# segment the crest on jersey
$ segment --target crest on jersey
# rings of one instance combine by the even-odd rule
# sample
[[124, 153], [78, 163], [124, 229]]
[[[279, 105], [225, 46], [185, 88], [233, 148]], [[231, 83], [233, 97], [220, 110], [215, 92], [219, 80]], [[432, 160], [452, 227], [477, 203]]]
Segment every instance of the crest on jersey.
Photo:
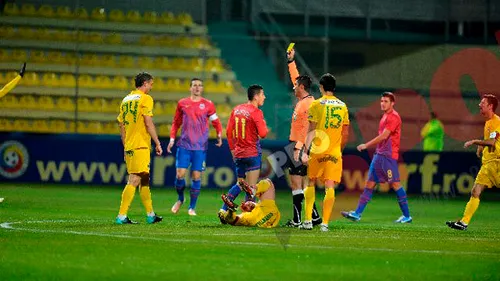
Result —
[[205, 104], [203, 103], [202, 102], [199, 106], [199, 107], [201, 110], [205, 109]]

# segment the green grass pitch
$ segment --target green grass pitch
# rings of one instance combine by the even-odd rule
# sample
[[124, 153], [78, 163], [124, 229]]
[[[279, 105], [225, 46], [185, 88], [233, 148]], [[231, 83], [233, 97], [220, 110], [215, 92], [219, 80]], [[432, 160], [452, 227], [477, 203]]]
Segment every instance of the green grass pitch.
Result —
[[[466, 197], [450, 200], [431, 200], [413, 196], [408, 199], [414, 222], [408, 225], [396, 225], [392, 223], [400, 214], [395, 196], [376, 194], [368, 206], [361, 222], [353, 223], [337, 216], [341, 208], [353, 208], [358, 198], [338, 195], [330, 233], [323, 233], [316, 229], [309, 231], [285, 228], [265, 229], [234, 227], [220, 224], [215, 214], [220, 206], [220, 190], [202, 190], [197, 210], [198, 216], [189, 218], [186, 204], [177, 215], [170, 214], [170, 207], [177, 198], [174, 189], [152, 189], [155, 211], [164, 217], [164, 221], [156, 225], [147, 225], [138, 192], [128, 215], [140, 225], [115, 225], [114, 220], [120, 203], [121, 189], [110, 187], [84, 186], [23, 185], [1, 184], [0, 197], [6, 197], [0, 206], [0, 280], [427, 280], [500, 280], [500, 201], [485, 199], [492, 194], [486, 194], [468, 230], [463, 232], [452, 230], [445, 226], [444, 221], [459, 218], [466, 203]], [[289, 192], [279, 192], [277, 200], [282, 214], [281, 225], [291, 216], [291, 196]], [[324, 193], [318, 190], [317, 196], [320, 201]]]

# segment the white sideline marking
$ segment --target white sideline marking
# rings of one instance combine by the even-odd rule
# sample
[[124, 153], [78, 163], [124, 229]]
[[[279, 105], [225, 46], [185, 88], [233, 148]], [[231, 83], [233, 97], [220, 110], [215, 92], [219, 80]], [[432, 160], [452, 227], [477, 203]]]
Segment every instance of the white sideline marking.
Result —
[[[83, 222], [76, 220], [44, 220], [40, 221], [31, 221], [5, 222], [0, 224], [0, 228], [12, 230], [33, 232], [38, 233], [49, 233], [70, 234], [86, 236], [108, 237], [130, 239], [157, 241], [181, 243], [192, 243], [209, 244], [250, 246], [273, 247], [280, 247], [281, 245], [277, 243], [248, 242], [236, 241], [216, 241], [196, 239], [176, 239], [153, 237], [145, 237], [122, 234], [113, 234], [94, 232], [71, 231], [65, 230], [57, 230], [35, 229], [16, 227], [12, 225], [24, 223], [32, 224], [41, 223], [52, 223], [57, 222], [66, 223]], [[319, 249], [342, 250], [356, 251], [393, 252], [413, 253], [436, 254], [459, 255], [471, 255], [494, 256], [500, 256], [500, 253], [453, 251], [431, 250], [407, 249], [381, 248], [349, 247], [318, 245], [310, 245], [288, 244], [286, 247], [310, 249]], [[196, 234], [199, 236], [220, 236], [218, 235]], [[177, 235], [183, 235], [179, 233], [171, 233]]]

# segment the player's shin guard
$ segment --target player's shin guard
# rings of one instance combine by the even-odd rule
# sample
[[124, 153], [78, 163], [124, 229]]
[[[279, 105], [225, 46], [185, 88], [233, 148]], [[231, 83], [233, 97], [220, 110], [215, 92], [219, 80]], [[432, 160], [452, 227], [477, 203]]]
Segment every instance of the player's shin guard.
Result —
[[335, 195], [334, 188], [326, 188], [325, 191], [325, 195], [323, 203], [323, 224], [329, 225], [328, 224], [330, 220], [330, 219], [334, 204], [335, 200]]
[[312, 221], [312, 213], [313, 207], [315, 200], [315, 186], [309, 186], [304, 190], [305, 206], [305, 221]]
[[362, 194], [360, 196], [357, 208], [355, 212], [359, 215], [361, 215], [363, 212], [366, 206], [371, 199], [373, 194], [373, 189], [365, 187]]
[[470, 197], [470, 199], [466, 206], [463, 217], [461, 221], [466, 224], [468, 225], [469, 224], [472, 217], [478, 208], [480, 202], [480, 198]]
[[131, 185], [126, 185], [122, 193], [122, 198], [119, 211], [119, 215], [125, 216], [128, 212], [128, 210], [133, 199], [135, 194], [136, 187], [135, 187]]
[[141, 200], [146, 210], [148, 216], [153, 216], [154, 214], [153, 208], [151, 195], [150, 188], [149, 186], [141, 186], [139, 190], [140, 194]]
[[184, 202], [184, 194], [185, 184], [185, 180], [184, 178], [180, 179], [176, 178], [175, 181], [175, 185], [178, 196], [178, 201], [183, 202]]
[[408, 205], [407, 196], [405, 191], [403, 187], [400, 187], [396, 192], [398, 200], [399, 205], [402, 212], [403, 216], [408, 217], [410, 217], [410, 214]]
[[201, 191], [201, 180], [193, 180], [190, 192], [190, 202], [189, 209], [193, 209], [193, 211], [196, 207], [198, 197]]
[[[234, 201], [238, 196], [241, 192], [241, 189], [238, 184], [235, 184], [229, 191], [227, 195], [228, 198], [232, 201]], [[226, 211], [228, 210], [228, 206], [225, 204], [223, 204], [222, 209]]]

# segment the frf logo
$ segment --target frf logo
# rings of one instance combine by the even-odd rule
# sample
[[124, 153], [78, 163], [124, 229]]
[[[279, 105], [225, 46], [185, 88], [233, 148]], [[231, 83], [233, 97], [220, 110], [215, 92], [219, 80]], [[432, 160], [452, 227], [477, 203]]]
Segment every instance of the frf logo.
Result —
[[29, 155], [27, 150], [24, 145], [16, 141], [8, 141], [0, 144], [0, 175], [5, 178], [12, 179], [22, 176], [25, 172], [29, 164]]

